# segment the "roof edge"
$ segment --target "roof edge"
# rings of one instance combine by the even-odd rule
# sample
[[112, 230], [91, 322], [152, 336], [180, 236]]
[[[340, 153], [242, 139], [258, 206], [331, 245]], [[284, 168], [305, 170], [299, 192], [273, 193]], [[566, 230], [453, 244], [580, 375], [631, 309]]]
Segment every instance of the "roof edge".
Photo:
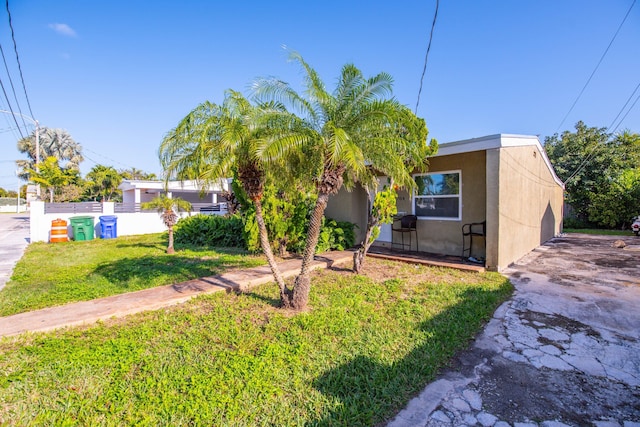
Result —
[[482, 151], [512, 147], [534, 146], [538, 149], [545, 163], [555, 182], [564, 189], [565, 185], [557, 175], [545, 151], [540, 142], [538, 136], [513, 134], [495, 134], [474, 138], [450, 142], [439, 145], [437, 154], [431, 157], [438, 157], [442, 156], [466, 153], [476, 151]]

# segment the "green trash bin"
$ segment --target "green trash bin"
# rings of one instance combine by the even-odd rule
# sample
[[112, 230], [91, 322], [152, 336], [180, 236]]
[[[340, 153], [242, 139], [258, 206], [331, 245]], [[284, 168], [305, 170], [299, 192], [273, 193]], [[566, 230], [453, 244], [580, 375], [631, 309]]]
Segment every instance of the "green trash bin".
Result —
[[94, 237], [94, 218], [91, 216], [81, 216], [77, 217], [70, 217], [70, 224], [73, 231], [73, 240], [78, 241], [83, 241], [92, 240]]

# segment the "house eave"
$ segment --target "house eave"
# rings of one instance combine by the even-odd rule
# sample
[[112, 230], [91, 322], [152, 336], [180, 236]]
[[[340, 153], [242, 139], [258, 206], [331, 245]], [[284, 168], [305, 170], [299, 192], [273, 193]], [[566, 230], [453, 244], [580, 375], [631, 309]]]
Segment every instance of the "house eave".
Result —
[[541, 155], [545, 163], [555, 182], [564, 189], [564, 184], [556, 174], [554, 169], [543, 148], [538, 137], [530, 135], [504, 134], [496, 134], [481, 137], [440, 144], [438, 148], [438, 153], [431, 157], [438, 157], [480, 151], [484, 151], [512, 147], [518, 147], [531, 146], [537, 148]]

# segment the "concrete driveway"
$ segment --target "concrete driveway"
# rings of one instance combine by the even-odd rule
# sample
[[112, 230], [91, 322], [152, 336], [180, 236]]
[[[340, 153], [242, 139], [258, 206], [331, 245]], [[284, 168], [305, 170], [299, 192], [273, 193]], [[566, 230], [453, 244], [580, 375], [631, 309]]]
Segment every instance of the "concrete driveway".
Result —
[[[560, 427], [565, 426], [640, 427], [640, 237], [596, 236], [572, 234], [554, 239], [520, 260], [506, 272], [516, 289], [514, 296], [497, 310], [493, 318], [467, 351], [457, 356], [451, 369], [430, 385], [390, 422], [390, 426], [430, 426]], [[625, 248], [614, 248], [615, 240], [623, 240]]]
[[30, 231], [29, 217], [29, 213], [14, 214], [0, 213], [0, 289], [2, 289], [11, 276], [15, 263], [21, 258], [28, 243]]

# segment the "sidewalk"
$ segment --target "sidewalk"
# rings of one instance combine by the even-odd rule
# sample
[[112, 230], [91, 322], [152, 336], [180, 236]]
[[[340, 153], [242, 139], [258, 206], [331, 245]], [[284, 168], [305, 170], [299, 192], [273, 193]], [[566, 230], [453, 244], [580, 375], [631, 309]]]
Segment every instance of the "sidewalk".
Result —
[[11, 276], [14, 267], [16, 263], [22, 256], [27, 245], [30, 231], [29, 217], [29, 213], [9, 214], [0, 214], [0, 290], [3, 288]]
[[[249, 269], [196, 279], [177, 284], [164, 286], [82, 302], [67, 304], [0, 318], [0, 336], [10, 336], [28, 332], [41, 332], [71, 326], [94, 323], [99, 320], [123, 316], [149, 310], [155, 310], [184, 302], [198, 295], [216, 292], [242, 290], [273, 281], [273, 277], [268, 265]], [[352, 262], [353, 253], [349, 251], [335, 251], [316, 256], [311, 269], [327, 268]], [[285, 278], [294, 276], [300, 271], [301, 259], [292, 259], [279, 264], [282, 274]]]

